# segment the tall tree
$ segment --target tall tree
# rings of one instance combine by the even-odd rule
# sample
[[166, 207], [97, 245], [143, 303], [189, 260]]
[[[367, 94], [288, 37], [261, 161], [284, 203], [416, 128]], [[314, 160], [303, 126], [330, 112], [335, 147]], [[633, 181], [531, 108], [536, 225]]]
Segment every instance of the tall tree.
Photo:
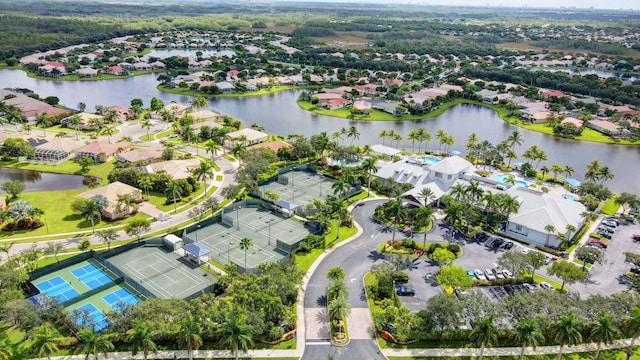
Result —
[[253, 333], [253, 327], [247, 324], [247, 315], [243, 314], [239, 311], [233, 308], [230, 312], [226, 313], [225, 320], [220, 327], [220, 333], [223, 344], [224, 344], [230, 347], [232, 355], [234, 355], [236, 360], [238, 360], [240, 350], [245, 353], [253, 343], [252, 337]]
[[93, 199], [89, 199], [84, 205], [82, 209], [82, 215], [85, 219], [90, 220], [92, 227], [92, 232], [95, 233], [95, 221], [101, 219], [101, 210], [106, 206], [104, 206]]
[[34, 330], [33, 339], [30, 346], [33, 352], [38, 356], [45, 356], [49, 359], [51, 359], [51, 354], [59, 351], [59, 346], [62, 342], [63, 339], [50, 323], [45, 323]]
[[173, 200], [174, 206], [174, 213], [177, 213], [177, 201], [182, 195], [182, 188], [178, 182], [174, 181], [170, 181], [167, 185], [165, 192], [168, 196], [169, 198]]
[[108, 357], [108, 353], [114, 350], [114, 346], [110, 339], [111, 335], [106, 332], [97, 332], [94, 326], [89, 329], [80, 331], [79, 335], [82, 340], [82, 344], [80, 350], [80, 352], [84, 354], [86, 360], [92, 355], [94, 360], [98, 360], [98, 355], [101, 353]]
[[334, 280], [344, 281], [346, 276], [344, 271], [342, 267], [336, 266], [335, 267], [331, 267], [327, 272], [327, 277], [329, 280], [336, 281]]
[[482, 360], [485, 347], [492, 344], [496, 342], [499, 334], [499, 329], [495, 326], [493, 316], [488, 316], [490, 317], [485, 317], [475, 322], [474, 323], [474, 329], [470, 334], [470, 338], [478, 344], [480, 345], [480, 353], [478, 359]]
[[127, 331], [126, 341], [131, 345], [132, 356], [136, 356], [139, 351], [143, 353], [144, 360], [147, 360], [150, 352], [157, 352], [157, 346], [153, 340], [159, 335], [159, 331], [153, 329], [150, 325], [134, 321], [133, 328]]
[[558, 356], [558, 360], [562, 360], [562, 352], [565, 345], [574, 345], [582, 341], [582, 335], [580, 330], [582, 323], [577, 320], [573, 312], [570, 312], [564, 316], [561, 316], [557, 321], [551, 324], [550, 329], [556, 341], [560, 342], [560, 346]]
[[519, 359], [522, 360], [524, 355], [525, 348], [529, 346], [534, 347], [534, 348], [541, 342], [545, 339], [540, 329], [537, 319], [526, 319], [516, 324], [515, 328], [516, 332], [515, 338], [516, 342], [522, 343], [521, 353], [520, 354]]
[[189, 360], [193, 360], [193, 356], [192, 352], [195, 348], [197, 350], [202, 344], [202, 327], [199, 321], [197, 321], [190, 313], [180, 320], [178, 324], [178, 330], [176, 334], [177, 339], [179, 344], [186, 347], [187, 353]]
[[100, 240], [108, 245], [108, 250], [110, 250], [111, 243], [117, 240], [118, 238], [117, 231], [114, 229], [107, 229], [100, 231], [96, 234]]
[[422, 249], [426, 255], [426, 247], [427, 235], [429, 231], [433, 226], [436, 220], [435, 217], [435, 210], [430, 206], [423, 206], [418, 209], [415, 215], [415, 219], [420, 225], [424, 227], [423, 244]]
[[252, 245], [253, 247], [253, 242], [251, 238], [247, 237], [245, 237], [240, 240], [240, 249], [244, 251], [244, 266], [245, 274], [247, 271], [247, 251]]
[[601, 311], [599, 315], [591, 325], [591, 330], [589, 336], [590, 339], [596, 341], [597, 345], [595, 360], [599, 359], [600, 352], [602, 344], [612, 344], [619, 332], [618, 328], [615, 325], [612, 316], [607, 314]]
[[43, 135], [46, 136], [46, 128], [51, 126], [51, 122], [47, 114], [45, 113], [40, 113], [36, 118], [36, 126], [41, 127], [43, 130]]
[[628, 349], [626, 354], [627, 360], [631, 358], [633, 351], [635, 341], [640, 334], [640, 308], [635, 306], [631, 310], [631, 316], [623, 320], [623, 328], [626, 334], [631, 337], [631, 341]]
[[198, 167], [193, 169], [192, 173], [198, 181], [203, 181], [204, 185], [204, 191], [205, 196], [207, 192], [207, 177], [213, 178], [214, 172], [214, 167], [210, 160], [205, 161], [201, 160]]

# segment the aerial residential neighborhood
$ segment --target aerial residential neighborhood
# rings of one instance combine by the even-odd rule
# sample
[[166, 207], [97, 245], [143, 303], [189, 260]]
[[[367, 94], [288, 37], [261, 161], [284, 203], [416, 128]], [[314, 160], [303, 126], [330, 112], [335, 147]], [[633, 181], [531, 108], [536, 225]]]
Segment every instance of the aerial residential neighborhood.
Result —
[[345, 3], [241, 3], [171, 2], [27, 2], [28, 11], [0, 2], [0, 171], [0, 356], [5, 359], [163, 359], [264, 358], [316, 360], [332, 359], [533, 358], [607, 359], [640, 357], [636, 342], [640, 327], [640, 189], [637, 166], [640, 135], [640, 13], [635, 4], [553, 7], [538, 1], [526, 6]]

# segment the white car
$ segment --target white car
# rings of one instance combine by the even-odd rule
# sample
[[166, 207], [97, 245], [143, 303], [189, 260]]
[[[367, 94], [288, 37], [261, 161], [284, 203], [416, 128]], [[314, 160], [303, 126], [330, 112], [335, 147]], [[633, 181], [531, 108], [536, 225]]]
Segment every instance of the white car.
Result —
[[522, 254], [528, 254], [530, 251], [530, 249], [525, 247], [523, 247], [521, 251]]
[[550, 284], [546, 282], [542, 282], [540, 283], [540, 287], [541, 287], [546, 290], [555, 290], [555, 288]]
[[478, 269], [476, 269], [475, 268], [474, 273], [478, 280], [487, 280], [487, 279], [482, 271]]
[[498, 269], [494, 269], [493, 271], [497, 279], [504, 279], [505, 277], [503, 270]]
[[508, 270], [504, 270], [502, 271], [506, 279], [507, 278], [513, 278], [513, 274]]
[[485, 275], [487, 280], [492, 281], [496, 279], [496, 276], [494, 274], [492, 269], [486, 269], [485, 271]]

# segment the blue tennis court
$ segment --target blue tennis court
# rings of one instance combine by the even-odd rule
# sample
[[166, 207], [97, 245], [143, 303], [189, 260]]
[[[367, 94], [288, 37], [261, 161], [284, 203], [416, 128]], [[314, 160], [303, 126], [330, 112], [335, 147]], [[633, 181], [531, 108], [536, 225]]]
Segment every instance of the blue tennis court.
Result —
[[59, 276], [43, 281], [34, 284], [40, 291], [49, 297], [58, 299], [59, 301], [63, 303], [72, 299], [80, 295], [71, 285], [66, 282]]
[[75, 276], [92, 290], [100, 287], [106, 284], [113, 283], [113, 280], [103, 271], [90, 262], [82, 267], [75, 269], [70, 272]]
[[115, 309], [119, 306], [120, 303], [130, 304], [133, 305], [139, 302], [139, 299], [125, 288], [120, 288], [120, 289], [112, 293], [103, 296], [103, 300]]
[[[107, 327], [109, 323], [106, 319], [104, 314], [99, 310], [92, 304], [88, 303], [78, 308], [77, 310], [83, 312], [87, 313], [87, 317], [88, 323], [92, 323], [96, 331], [100, 331]], [[77, 321], [78, 325], [89, 325], [82, 320], [85, 320], [81, 315]]]

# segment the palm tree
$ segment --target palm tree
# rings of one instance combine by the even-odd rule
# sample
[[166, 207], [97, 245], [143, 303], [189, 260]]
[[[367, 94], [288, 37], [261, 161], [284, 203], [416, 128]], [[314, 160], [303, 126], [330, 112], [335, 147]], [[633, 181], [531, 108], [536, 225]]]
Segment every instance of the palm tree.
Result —
[[575, 319], [573, 312], [569, 312], [568, 314], [559, 318], [559, 320], [551, 324], [551, 331], [556, 341], [560, 342], [560, 346], [558, 356], [558, 360], [562, 360], [562, 352], [565, 345], [573, 345], [582, 341], [582, 336], [579, 329], [582, 325], [582, 323]]
[[111, 138], [109, 138], [117, 132], [116, 128], [112, 126], [106, 126], [102, 131], [102, 133], [108, 136], [108, 141], [111, 142]]
[[537, 319], [526, 319], [518, 323], [515, 327], [516, 333], [515, 338], [516, 342], [522, 343], [521, 353], [519, 359], [522, 360], [524, 355], [525, 348], [529, 346], [535, 347], [541, 342], [545, 340], [544, 336], [541, 331]]
[[598, 360], [602, 344], [611, 344], [617, 336], [619, 332], [618, 328], [614, 325], [612, 316], [607, 314], [601, 311], [598, 317], [595, 322], [591, 324], [591, 330], [589, 335], [590, 339], [597, 341], [597, 348], [595, 358], [595, 360]]
[[637, 338], [640, 334], [640, 308], [635, 306], [631, 308], [632, 314], [631, 316], [623, 320], [623, 328], [627, 334], [631, 336], [631, 340], [629, 348], [627, 352], [627, 360], [629, 360], [633, 353], [634, 343]]
[[81, 121], [80, 117], [76, 114], [77, 115], [74, 115], [69, 118], [69, 124], [73, 126], [75, 130], [76, 136], [76, 140], [80, 139], [79, 138], [78, 136], [79, 128]]
[[[351, 313], [351, 306], [344, 297], [338, 297], [328, 302], [328, 312], [330, 318], [339, 321], [337, 322], [345, 321], [347, 316]], [[342, 329], [339, 329], [339, 332], [342, 332]]]
[[351, 142], [353, 145], [354, 140], [356, 140], [360, 138], [360, 134], [355, 126], [351, 126], [346, 134], [347, 138], [351, 138]]
[[190, 105], [195, 108], [203, 108], [209, 106], [207, 98], [203, 96], [199, 96], [190, 102]]
[[240, 249], [245, 251], [244, 252], [244, 267], [246, 273], [247, 271], [247, 251], [253, 244], [253, 243], [252, 239], [248, 237], [245, 237], [240, 240]]
[[238, 359], [239, 351], [246, 353], [249, 347], [253, 342], [252, 338], [253, 330], [252, 326], [246, 324], [247, 316], [234, 309], [226, 314], [226, 321], [220, 326], [220, 333], [223, 344], [230, 346], [232, 355], [234, 355], [236, 360]]
[[178, 342], [181, 346], [185, 346], [188, 354], [189, 360], [192, 360], [192, 350], [195, 349], [197, 350], [202, 344], [202, 336], [201, 338], [202, 328], [200, 322], [196, 321], [190, 313], [187, 316], [179, 321], [179, 329], [176, 335]]
[[48, 117], [46, 113], [40, 113], [36, 118], [36, 126], [44, 128], [43, 129], [43, 133], [45, 137], [46, 135], [46, 128], [50, 126], [51, 126], [51, 122]]
[[584, 178], [589, 181], [594, 182], [600, 177], [598, 177], [601, 170], [600, 162], [596, 159], [594, 159], [587, 165], [586, 170], [584, 177]]
[[547, 224], [544, 228], [544, 229], [547, 233], [545, 246], [547, 246], [549, 245], [550, 235], [556, 230], [555, 226], [551, 224]]
[[435, 210], [430, 206], [423, 206], [418, 209], [415, 215], [416, 220], [420, 225], [425, 227], [422, 249], [426, 255], [426, 245], [428, 230], [432, 227], [436, 220], [435, 217]]
[[463, 218], [463, 214], [462, 203], [458, 202], [452, 202], [444, 209], [445, 215], [444, 221], [451, 225], [455, 227], [462, 222]]
[[217, 155], [217, 151], [220, 150], [220, 145], [213, 140], [214, 139], [210, 139], [204, 143], [205, 152], [207, 153], [211, 153], [211, 159], [212, 159]]
[[170, 181], [167, 185], [165, 192], [173, 201], [174, 205], [174, 213], [177, 213], [177, 199], [181, 197], [182, 195], [182, 187], [178, 183], [174, 181]]
[[488, 316], [483, 318], [473, 324], [475, 325], [473, 330], [470, 334], [470, 338], [480, 345], [480, 353], [478, 359], [482, 360], [485, 346], [490, 345], [495, 342], [496, 342], [499, 334], [499, 329], [494, 325], [492, 316]]
[[104, 229], [106, 230], [99, 231], [97, 234], [98, 238], [104, 243], [108, 244], [108, 250], [110, 250], [110, 246], [112, 242], [117, 240], [119, 238], [115, 229]]
[[327, 288], [327, 297], [328, 301], [341, 297], [343, 298], [347, 298], [349, 294], [348, 288], [347, 288], [345, 283], [341, 280], [333, 280]]
[[574, 225], [570, 224], [567, 224], [566, 227], [566, 231], [568, 232], [567, 239], [570, 240], [571, 240], [571, 236], [577, 229]]
[[403, 207], [401, 202], [397, 200], [392, 200], [387, 204], [386, 211], [386, 215], [389, 219], [393, 217], [392, 241], [394, 241], [398, 222], [406, 215], [406, 211]]
[[146, 176], [139, 177], [137, 185], [141, 187], [145, 191], [147, 195], [147, 199], [149, 199], [149, 190], [153, 188], [153, 182], [150, 177], [151, 176], [146, 175]]
[[431, 142], [432, 138], [430, 133], [423, 128], [418, 128], [418, 133], [419, 153], [421, 150], [421, 146], [422, 142], [427, 142], [427, 143]]
[[566, 165], [563, 170], [564, 174], [568, 177], [572, 176], [575, 171], [571, 166], [567, 165]]
[[472, 132], [470, 136], [467, 139], [466, 148], [467, 152], [467, 156], [469, 156], [471, 154], [471, 150], [475, 147], [475, 144], [479, 142], [479, 139], [476, 133], [474, 132]]
[[214, 168], [213, 164], [209, 161], [202, 161], [201, 159], [199, 167], [192, 169], [192, 173], [198, 181], [202, 180], [204, 184], [205, 196], [207, 192], [207, 183], [206, 181], [207, 177], [213, 177], [214, 173]]
[[149, 136], [149, 130], [152, 126], [152, 125], [149, 119], [145, 119], [139, 124], [141, 124], [141, 128], [146, 129], [146, 140], [149, 141], [151, 140]]
[[368, 175], [367, 196], [371, 195], [370, 194], [370, 191], [372, 176], [373, 173], [378, 171], [379, 168], [376, 165], [376, 159], [374, 158], [367, 158], [365, 159], [364, 159], [361, 166], [362, 166], [362, 170], [368, 173]]
[[92, 233], [95, 233], [95, 220], [96, 220], [101, 218], [101, 210], [106, 206], [103, 206], [94, 200], [90, 198], [84, 205], [82, 209], [82, 213], [81, 214], [85, 219], [90, 220], [92, 227]]
[[514, 130], [511, 135], [507, 138], [507, 142], [512, 149], [514, 149], [516, 144], [517, 145], [519, 146], [522, 145], [524, 140], [522, 136], [519, 132], [518, 130]]
[[127, 331], [126, 341], [131, 344], [132, 356], [135, 356], [139, 351], [143, 352], [144, 360], [148, 359], [149, 352], [157, 352], [157, 346], [153, 340], [159, 333], [156, 329], [155, 331], [150, 325], [134, 322], [133, 328]]
[[447, 134], [441, 129], [440, 129], [436, 132], [435, 136], [436, 140], [438, 140], [439, 141], [438, 154], [440, 154], [442, 143], [443, 145], [444, 140], [447, 136]]
[[336, 179], [338, 180], [332, 184], [331, 188], [336, 196], [340, 198], [344, 197], [347, 192], [352, 188], [352, 184], [347, 181], [346, 177], [341, 176]]
[[597, 179], [600, 180], [600, 184], [604, 184], [604, 182], [610, 180], [614, 179], [614, 175], [608, 166], [601, 167], [597, 174]]
[[418, 130], [417, 129], [413, 129], [408, 133], [407, 138], [407, 139], [411, 141], [412, 145], [412, 154], [414, 153], [415, 147], [415, 142], [420, 139], [419, 138]]
[[433, 192], [430, 188], [426, 187], [423, 187], [418, 195], [423, 201], [423, 206], [426, 207], [435, 199], [435, 196]]
[[114, 350], [114, 346], [109, 339], [110, 335], [105, 333], [96, 332], [95, 326], [89, 329], [80, 331], [79, 337], [81, 338], [82, 344], [80, 350], [85, 356], [85, 360], [88, 360], [92, 354], [94, 360], [98, 360], [98, 354], [103, 353], [106, 357], [109, 352]]
[[344, 281], [346, 276], [344, 271], [341, 267], [337, 266], [336, 266], [334, 267], [333, 267], [328, 270], [326, 275], [328, 279], [334, 281], [338, 280], [340, 281]]
[[553, 164], [551, 167], [550, 171], [554, 174], [554, 180], [556, 180], [558, 173], [560, 173], [564, 171], [564, 167], [563, 167], [559, 164]]
[[31, 348], [34, 353], [38, 356], [45, 356], [49, 359], [51, 359], [51, 354], [60, 350], [58, 347], [61, 343], [63, 339], [56, 331], [53, 326], [49, 323], [45, 323], [40, 326], [34, 330], [34, 335], [33, 340], [31, 344]]

